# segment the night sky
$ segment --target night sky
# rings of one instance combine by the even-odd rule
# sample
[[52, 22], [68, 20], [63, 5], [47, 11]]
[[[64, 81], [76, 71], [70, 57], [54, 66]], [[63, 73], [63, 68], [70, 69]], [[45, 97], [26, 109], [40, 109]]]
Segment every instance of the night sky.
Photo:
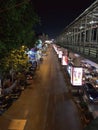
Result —
[[48, 34], [50, 38], [56, 38], [61, 33], [64, 28], [68, 25], [76, 18], [87, 8], [94, 2], [97, 0], [32, 0], [35, 11], [38, 15], [39, 16], [41, 21], [41, 25], [37, 26], [36, 31], [39, 33], [43, 33]]

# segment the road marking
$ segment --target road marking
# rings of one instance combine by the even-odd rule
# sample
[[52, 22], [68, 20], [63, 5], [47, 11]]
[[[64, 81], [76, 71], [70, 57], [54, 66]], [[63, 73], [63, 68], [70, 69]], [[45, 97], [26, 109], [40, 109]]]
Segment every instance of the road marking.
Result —
[[44, 116], [44, 123], [43, 130], [45, 130], [47, 125], [47, 116], [48, 110], [49, 100], [50, 94], [48, 92], [47, 96], [47, 100], [46, 105], [45, 109], [46, 108]]
[[24, 130], [25, 124], [26, 124], [26, 120], [21, 120], [23, 119], [19, 120], [21, 119], [12, 119], [12, 120], [9, 125], [8, 130]]

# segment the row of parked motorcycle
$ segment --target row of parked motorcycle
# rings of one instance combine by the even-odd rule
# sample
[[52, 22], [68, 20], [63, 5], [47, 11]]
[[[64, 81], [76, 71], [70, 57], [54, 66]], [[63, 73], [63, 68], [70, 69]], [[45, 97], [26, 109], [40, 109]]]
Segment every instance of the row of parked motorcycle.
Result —
[[[0, 95], [0, 115], [1, 115], [11, 106], [13, 102], [17, 100], [20, 96], [22, 92], [28, 85], [28, 80], [32, 80], [35, 74], [38, 67], [38, 65], [36, 61], [32, 63], [30, 61], [28, 69], [25, 70], [24, 68], [23, 71], [20, 73], [16, 73], [14, 76], [14, 82], [10, 87], [4, 86]], [[42, 57], [40, 62], [42, 62], [43, 58], [42, 60]]]

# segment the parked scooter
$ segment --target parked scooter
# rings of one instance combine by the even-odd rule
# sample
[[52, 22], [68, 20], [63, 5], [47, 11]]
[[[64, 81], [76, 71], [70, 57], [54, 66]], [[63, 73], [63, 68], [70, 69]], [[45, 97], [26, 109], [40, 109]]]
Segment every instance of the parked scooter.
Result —
[[21, 89], [19, 88], [14, 88], [9, 95], [10, 95], [10, 96], [13, 101], [18, 99], [21, 94]]
[[27, 72], [26, 71], [26, 75], [27, 79], [33, 79], [33, 77], [35, 74], [35, 72], [37, 68], [37, 62], [36, 61], [32, 62], [34, 63], [30, 62], [30, 65]]
[[2, 115], [4, 111], [5, 111], [10, 107], [12, 103], [12, 99], [10, 95], [8, 94], [6, 95], [0, 95], [0, 115]]

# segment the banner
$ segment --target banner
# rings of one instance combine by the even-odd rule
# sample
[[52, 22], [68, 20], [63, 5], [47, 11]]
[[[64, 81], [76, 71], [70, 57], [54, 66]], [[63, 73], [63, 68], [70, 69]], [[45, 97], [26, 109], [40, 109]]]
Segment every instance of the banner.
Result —
[[83, 68], [81, 67], [72, 67], [71, 70], [71, 84], [74, 86], [81, 86], [82, 84], [83, 70]]
[[68, 65], [68, 56], [62, 56], [62, 65]]

